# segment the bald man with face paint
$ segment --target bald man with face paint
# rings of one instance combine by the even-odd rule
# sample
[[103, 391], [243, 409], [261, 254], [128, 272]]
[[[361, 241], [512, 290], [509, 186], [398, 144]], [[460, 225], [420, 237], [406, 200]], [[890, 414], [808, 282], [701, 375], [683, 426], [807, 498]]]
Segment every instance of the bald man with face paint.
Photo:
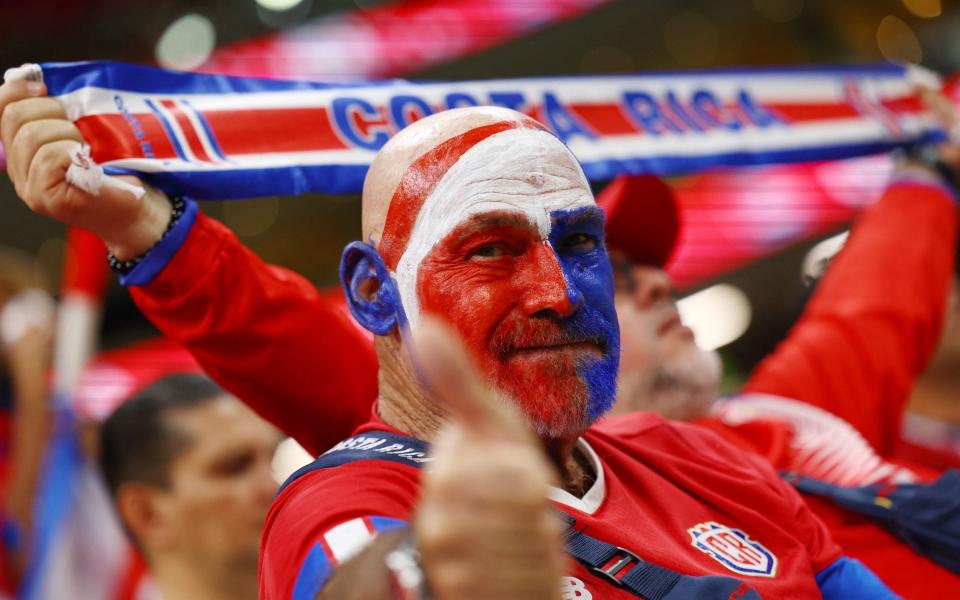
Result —
[[[613, 277], [603, 243], [603, 221], [579, 165], [563, 144], [525, 116], [501, 109], [464, 109], [438, 114], [408, 127], [385, 146], [372, 165], [364, 188], [363, 242], [351, 244], [344, 253], [341, 276], [352, 313], [376, 337], [381, 389], [375, 416], [282, 489], [269, 516], [263, 546], [261, 593], [263, 598], [342, 597], [346, 591], [371, 588], [404, 578], [383, 564], [403, 563], [411, 543], [417, 547], [423, 574], [433, 593], [440, 598], [638, 597], [623, 580], [658, 580], [662, 586], [643, 595], [668, 597], [830, 597], [839, 579], [885, 598], [886, 590], [868, 571], [843, 558], [823, 527], [772, 470], [700, 430], [643, 413], [591, 426], [613, 403], [619, 343], [613, 300]], [[609, 578], [576, 561], [565, 564], [557, 587], [554, 553], [559, 544], [549, 524], [553, 510], [562, 512], [575, 530], [631, 552], [610, 557]], [[409, 350], [430, 319], [440, 319], [453, 329], [492, 392], [477, 393], [466, 368], [444, 365], [458, 348], [420, 345], [411, 360]], [[540, 441], [531, 444], [514, 425], [521, 418]], [[521, 417], [500, 415], [503, 405], [519, 407]], [[415, 365], [429, 376], [429, 391], [420, 382]], [[434, 444], [428, 457], [423, 442]]]
[[[497, 389], [519, 401], [537, 434], [557, 440], [579, 431], [612, 405], [618, 353], [616, 317], [610, 295], [612, 279], [602, 246], [603, 217], [592, 198], [578, 163], [564, 146], [536, 122], [512, 115], [507, 119], [493, 110], [451, 114], [416, 129], [387, 146], [373, 163], [364, 192], [363, 230], [369, 242], [348, 247], [342, 271], [352, 312], [361, 324], [380, 336], [406, 329], [416, 332], [424, 314], [442, 315], [460, 334], [476, 363]], [[380, 312], [372, 315], [353, 283], [371, 281], [367, 269], [390, 273], [383, 293], [399, 299], [385, 320]], [[391, 387], [406, 385], [406, 381], [394, 382], [389, 364], [402, 356], [380, 338], [377, 351], [382, 366], [381, 395], [386, 398]], [[392, 402], [381, 401], [381, 410], [390, 415]], [[406, 409], [392, 419], [404, 423]]]
[[[375, 416], [284, 486], [268, 516], [261, 555], [261, 598], [421, 597], [418, 584], [424, 580], [436, 598], [624, 598], [891, 597], [869, 572], [843, 557], [825, 529], [768, 466], [702, 430], [641, 413], [593, 425], [613, 401], [619, 340], [613, 306], [613, 280], [603, 242], [603, 221], [577, 162], [561, 143], [523, 115], [500, 109], [465, 109], [432, 116], [404, 130], [383, 149], [371, 169], [364, 189], [364, 242], [349, 246], [340, 269], [351, 312], [374, 335], [380, 366], [380, 395]], [[135, 214], [162, 206], [152, 189], [141, 206], [106, 197], [98, 208], [62, 181], [60, 149], [53, 131], [29, 168], [12, 165], [11, 174], [29, 205], [65, 220], [89, 217], [106, 203], [129, 210], [99, 232], [117, 255], [136, 255], [150, 247], [167, 223], [163, 218], [137, 220]], [[442, 319], [463, 342], [469, 361], [430, 321]], [[576, 560], [562, 561], [557, 514], [566, 522], [565, 541]], [[411, 338], [423, 340], [411, 360]]]

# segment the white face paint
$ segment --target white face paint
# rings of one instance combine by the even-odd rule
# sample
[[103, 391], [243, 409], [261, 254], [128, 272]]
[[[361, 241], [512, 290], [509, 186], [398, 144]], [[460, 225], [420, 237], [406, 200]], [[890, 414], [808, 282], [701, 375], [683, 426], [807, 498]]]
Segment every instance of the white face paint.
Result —
[[404, 252], [398, 262], [394, 275], [410, 327], [416, 327], [420, 319], [419, 301], [416, 290], [417, 274], [421, 263], [437, 243], [442, 240], [468, 218], [477, 214], [496, 211], [509, 211], [523, 214], [538, 230], [542, 240], [548, 240], [551, 228], [551, 212], [594, 206], [595, 202], [580, 165], [567, 148], [549, 132], [532, 129], [512, 129], [492, 136], [471, 148], [449, 169], [422, 205]]

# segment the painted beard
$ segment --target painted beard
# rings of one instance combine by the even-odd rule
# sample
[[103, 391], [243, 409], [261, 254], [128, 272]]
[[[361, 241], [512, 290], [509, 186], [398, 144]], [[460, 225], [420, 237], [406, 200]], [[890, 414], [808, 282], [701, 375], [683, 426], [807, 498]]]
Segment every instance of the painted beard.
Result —
[[499, 391], [514, 400], [523, 410], [531, 427], [538, 435], [548, 438], [561, 438], [582, 433], [600, 416], [610, 409], [615, 398], [618, 360], [618, 329], [598, 311], [588, 306], [583, 306], [568, 318], [562, 320], [546, 316], [527, 317], [519, 311], [512, 312], [495, 328], [490, 343], [490, 350], [480, 357], [481, 368]]

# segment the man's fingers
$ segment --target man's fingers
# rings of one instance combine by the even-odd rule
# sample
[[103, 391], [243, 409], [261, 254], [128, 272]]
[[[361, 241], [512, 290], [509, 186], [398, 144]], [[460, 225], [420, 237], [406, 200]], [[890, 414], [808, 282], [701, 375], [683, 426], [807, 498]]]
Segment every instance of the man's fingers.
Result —
[[47, 118], [28, 122], [18, 129], [11, 145], [7, 149], [8, 171], [12, 180], [18, 185], [25, 181], [32, 160], [39, 148], [49, 143], [61, 140], [83, 141], [82, 135], [73, 123], [63, 119]]
[[434, 397], [453, 420], [460, 423], [467, 432], [474, 432], [509, 439], [527, 439], [530, 435], [526, 428], [522, 417], [515, 408], [501, 401], [483, 380], [475, 368], [455, 333], [438, 320], [427, 318], [418, 329], [414, 342], [416, 360]]
[[[57, 100], [48, 97], [18, 96], [12, 100], [0, 106], [0, 135], [6, 147], [10, 145], [18, 129], [28, 122], [39, 119], [54, 118], [66, 119], [66, 114], [64, 108]], [[11, 84], [0, 86], [1, 90]], [[16, 83], [26, 85], [25, 81]]]
[[[70, 150], [76, 146], [77, 142], [72, 140], [59, 140], [41, 146], [36, 152], [29, 166], [24, 189], [17, 191], [32, 210], [41, 214], [53, 216], [59, 220], [70, 222], [62, 214], [52, 215], [51, 209], [56, 208], [58, 213], [71, 208], [63, 205], [63, 197], [73, 195], [78, 192], [71, 192], [68, 185], [60, 190], [58, 195], [53, 193], [58, 184], [64, 183], [64, 174], [71, 163]], [[59, 202], [55, 207], [50, 203]]]
[[33, 81], [21, 80], [13, 80], [0, 85], [0, 114], [11, 103], [28, 98], [44, 96], [46, 93], [46, 88], [42, 83]]

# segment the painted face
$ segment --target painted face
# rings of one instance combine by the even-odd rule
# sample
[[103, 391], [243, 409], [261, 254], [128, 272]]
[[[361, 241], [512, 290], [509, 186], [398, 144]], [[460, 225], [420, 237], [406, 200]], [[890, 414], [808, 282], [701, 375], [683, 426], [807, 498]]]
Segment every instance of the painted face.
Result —
[[[390, 228], [395, 206], [392, 202], [380, 249], [389, 268], [393, 269], [410, 328], [416, 328], [422, 313], [439, 316], [455, 326], [480, 367], [494, 385], [518, 402], [539, 434], [555, 438], [579, 433], [610, 407], [614, 396], [619, 344], [612, 275], [603, 242], [603, 220], [577, 161], [557, 139], [534, 125], [506, 121], [503, 128], [487, 126], [486, 137], [470, 132], [443, 144], [437, 155], [448, 163], [419, 204], [405, 241]], [[407, 173], [422, 185], [423, 173]], [[420, 159], [411, 168], [430, 169]]]

